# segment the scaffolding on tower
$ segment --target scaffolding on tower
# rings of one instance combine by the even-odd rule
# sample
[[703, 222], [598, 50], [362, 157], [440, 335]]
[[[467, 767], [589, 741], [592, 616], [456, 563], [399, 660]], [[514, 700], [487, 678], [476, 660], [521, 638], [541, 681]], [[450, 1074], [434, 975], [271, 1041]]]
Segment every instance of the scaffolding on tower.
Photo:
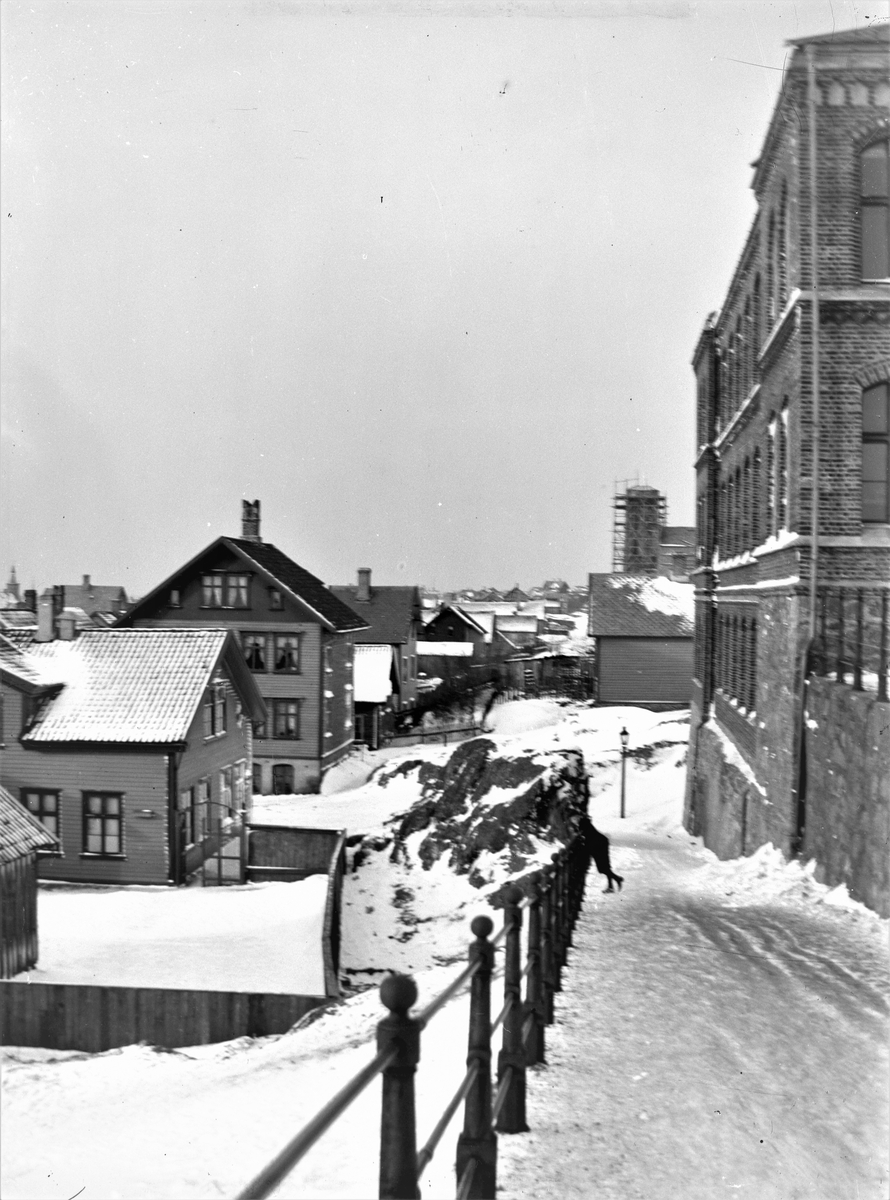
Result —
[[614, 505], [612, 573], [619, 574], [654, 576], [658, 574], [658, 551], [661, 531], [666, 523], [667, 513], [666, 498], [657, 489], [629, 481], [615, 482]]

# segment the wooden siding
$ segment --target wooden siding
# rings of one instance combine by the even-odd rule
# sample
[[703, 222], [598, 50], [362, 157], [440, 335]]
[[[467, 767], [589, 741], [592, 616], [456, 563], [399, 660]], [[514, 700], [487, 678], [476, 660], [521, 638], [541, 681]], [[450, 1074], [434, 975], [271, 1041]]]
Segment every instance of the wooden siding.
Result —
[[79, 1050], [94, 1053], [140, 1042], [170, 1048], [226, 1041], [240, 1037], [258, 1037], [285, 1033], [306, 1013], [328, 1002], [326, 997], [262, 993], [225, 992], [70, 985], [7, 981], [0, 983], [0, 1044]]
[[693, 638], [598, 638], [598, 699], [600, 703], [647, 704], [689, 704], [692, 690], [693, 660]]
[[11, 862], [0, 864], [0, 978], [8, 978], [36, 964], [38, 958], [36, 853], [32, 851]]
[[[40, 856], [38, 870], [41, 879], [109, 884], [162, 884], [168, 881], [168, 773], [167, 754], [161, 750], [125, 751], [87, 747], [82, 750], [28, 749], [10, 739], [4, 751], [4, 785], [18, 798], [23, 788], [59, 790], [59, 834], [61, 856]], [[117, 859], [83, 855], [83, 790], [118, 792], [123, 795], [123, 856]]]

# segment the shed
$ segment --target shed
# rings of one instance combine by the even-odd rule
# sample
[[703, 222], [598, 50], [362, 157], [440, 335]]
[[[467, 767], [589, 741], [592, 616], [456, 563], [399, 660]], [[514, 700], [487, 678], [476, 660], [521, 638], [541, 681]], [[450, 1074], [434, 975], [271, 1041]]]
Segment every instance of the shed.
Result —
[[8, 978], [36, 964], [38, 956], [37, 907], [37, 851], [58, 849], [57, 839], [4, 788], [0, 785], [0, 978]]
[[631, 704], [656, 708], [683, 707], [690, 703], [693, 670], [694, 586], [667, 579], [621, 575], [591, 574], [589, 578], [589, 603], [588, 634], [595, 640], [597, 700], [603, 704]]

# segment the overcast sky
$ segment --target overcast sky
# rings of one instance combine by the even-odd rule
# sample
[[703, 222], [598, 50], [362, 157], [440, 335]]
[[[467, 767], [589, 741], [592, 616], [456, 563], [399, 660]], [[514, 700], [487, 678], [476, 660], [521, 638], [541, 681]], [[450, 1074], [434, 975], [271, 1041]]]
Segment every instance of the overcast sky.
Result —
[[639, 479], [666, 493], [670, 523], [693, 524], [693, 380], [689, 362], [705, 315], [720, 305], [754, 210], [749, 180], [782, 79], [785, 39], [887, 19], [888, 3], [811, 0], [777, 3], [313, 3], [158, 0], [4, 0], [2, 503], [2, 576], [14, 563], [23, 588], [92, 579], [142, 594], [220, 534], [240, 534], [241, 498], [262, 500], [264, 536], [329, 583], [350, 582], [358, 566], [370, 566], [378, 583], [506, 587], [610, 569], [614, 483]]

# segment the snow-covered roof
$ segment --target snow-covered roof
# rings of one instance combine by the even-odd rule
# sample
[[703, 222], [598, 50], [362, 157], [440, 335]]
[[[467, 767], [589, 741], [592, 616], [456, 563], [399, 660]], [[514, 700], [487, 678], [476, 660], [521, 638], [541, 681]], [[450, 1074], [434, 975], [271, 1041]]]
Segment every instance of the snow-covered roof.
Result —
[[439, 656], [444, 657], [472, 657], [474, 648], [471, 642], [427, 641], [417, 642], [417, 650], [418, 658]]
[[354, 689], [355, 702], [384, 703], [392, 693], [391, 672], [393, 657], [392, 645], [385, 645], [356, 645], [353, 673]]
[[589, 581], [590, 610], [589, 615], [589, 634], [595, 637], [691, 637], [694, 629], [694, 585], [674, 581], [664, 577], [655, 578], [624, 575], [591, 574]]
[[22, 740], [27, 744], [62, 742], [107, 742], [132, 744], [183, 743], [207, 687], [226, 653], [227, 665], [238, 673], [237, 686], [252, 715], [259, 718], [264, 707], [246, 665], [241, 673], [239, 656], [228, 651], [235, 646], [229, 630], [106, 629], [86, 631], [73, 641], [34, 642], [20, 653], [24, 662], [42, 684], [59, 688], [42, 704]]

